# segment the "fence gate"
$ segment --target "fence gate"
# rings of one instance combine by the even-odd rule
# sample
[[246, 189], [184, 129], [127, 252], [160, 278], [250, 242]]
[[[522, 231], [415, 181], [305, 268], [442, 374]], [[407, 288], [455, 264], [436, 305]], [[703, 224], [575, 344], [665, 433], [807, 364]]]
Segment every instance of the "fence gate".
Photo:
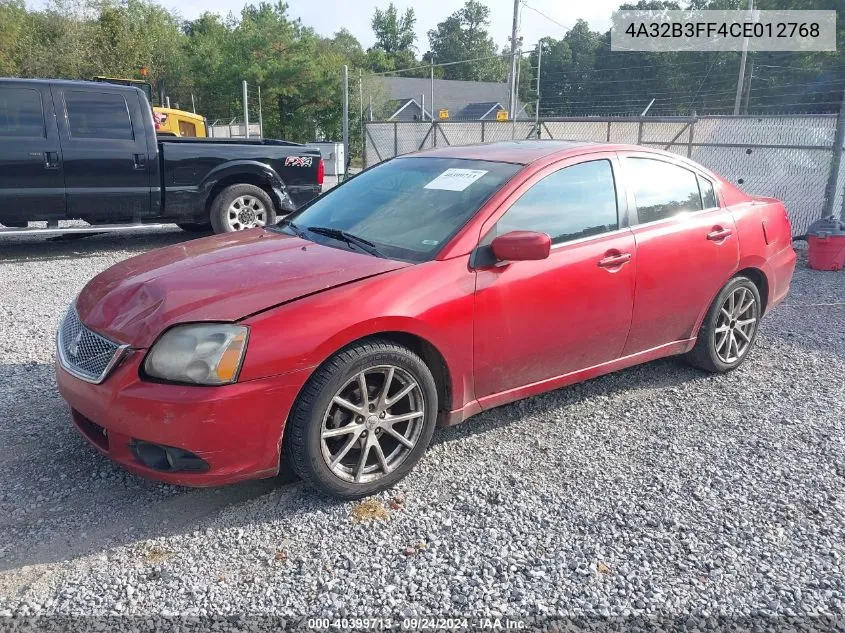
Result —
[[[692, 159], [721, 175], [749, 194], [771, 196], [784, 200], [792, 222], [794, 235], [803, 235], [811, 223], [821, 217], [826, 207], [826, 191], [835, 194], [832, 206], [836, 215], [843, 206], [843, 190], [845, 186], [845, 159], [841, 163], [839, 174], [831, 174], [837, 123], [837, 115], [794, 115], [760, 116], [739, 116], [595, 118], [565, 118], [543, 119], [539, 123], [539, 138], [634, 144], [661, 148]], [[493, 142], [503, 140], [537, 138], [538, 133], [532, 121], [500, 122], [493, 121], [431, 122], [366, 122], [364, 129], [364, 165], [370, 166], [394, 156], [435, 147]]]

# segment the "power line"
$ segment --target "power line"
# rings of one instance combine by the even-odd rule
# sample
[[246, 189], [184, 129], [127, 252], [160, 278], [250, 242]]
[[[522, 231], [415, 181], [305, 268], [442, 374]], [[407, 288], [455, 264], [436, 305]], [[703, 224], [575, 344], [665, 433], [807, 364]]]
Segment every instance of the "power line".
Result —
[[[433, 64], [434, 67], [443, 67], [466, 63], [476, 62], [480, 61], [496, 59], [505, 59], [511, 57], [511, 53], [503, 53], [503, 54], [460, 60]], [[366, 77], [377, 76], [383, 76], [398, 73], [408, 72], [418, 70], [428, 70], [432, 67], [432, 63], [423, 65], [400, 69], [367, 74]], [[513, 55], [522, 55], [518, 52]]]

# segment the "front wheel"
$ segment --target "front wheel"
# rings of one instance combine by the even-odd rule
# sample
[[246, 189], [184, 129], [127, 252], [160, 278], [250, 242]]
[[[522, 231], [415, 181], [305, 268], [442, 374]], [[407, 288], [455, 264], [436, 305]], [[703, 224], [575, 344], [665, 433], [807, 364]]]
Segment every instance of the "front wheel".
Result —
[[404, 477], [422, 457], [433, 434], [438, 403], [435, 382], [426, 364], [411, 350], [388, 341], [375, 340], [356, 345], [338, 353], [319, 368], [306, 384], [293, 409], [285, 430], [283, 448], [294, 470], [308, 485], [333, 496], [349, 499], [364, 497], [391, 487]]
[[710, 372], [725, 373], [738, 367], [747, 356], [756, 337], [760, 317], [762, 313], [761, 300], [758, 288], [750, 279], [740, 276], [730, 280], [715, 299], [704, 319], [694, 348], [686, 355], [686, 359], [690, 364]]
[[276, 216], [272, 201], [267, 193], [259, 187], [249, 184], [237, 184], [225, 188], [216, 196], [211, 205], [210, 220], [215, 233], [225, 233], [272, 225], [276, 223]]

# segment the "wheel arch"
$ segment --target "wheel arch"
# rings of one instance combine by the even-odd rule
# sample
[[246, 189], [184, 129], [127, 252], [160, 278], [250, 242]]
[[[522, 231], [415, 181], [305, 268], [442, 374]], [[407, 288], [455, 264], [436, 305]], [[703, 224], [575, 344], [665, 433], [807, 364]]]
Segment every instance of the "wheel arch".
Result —
[[766, 273], [759, 267], [746, 261], [744, 266], [735, 272], [719, 287], [700, 313], [694, 328], [692, 338], [697, 338], [706, 315], [713, 302], [725, 286], [733, 279], [737, 277], [744, 276], [751, 280], [757, 288], [761, 299], [761, 317], [766, 311], [768, 306], [769, 292], [769, 282]]
[[[349, 348], [368, 341], [377, 340], [385, 340], [407, 348], [419, 356], [430, 370], [434, 379], [437, 390], [438, 400], [438, 411], [447, 411], [451, 410], [453, 393], [451, 372], [444, 356], [438, 348], [428, 340], [418, 334], [400, 330], [388, 330], [369, 333], [350, 340], [326, 354], [320, 364], [314, 367], [310, 373], [309, 378], [337, 354]], [[297, 395], [298, 399], [307, 380]]]
[[284, 183], [278, 175], [263, 164], [244, 161], [243, 162], [229, 163], [219, 170], [211, 172], [207, 177], [202, 187], [205, 192], [203, 210], [206, 214], [210, 213], [212, 204], [221, 191], [232, 185], [247, 184], [257, 186], [267, 193], [274, 205], [276, 213], [283, 214], [283, 206], [286, 195]]
[[757, 288], [761, 299], [761, 314], [765, 314], [769, 303], [769, 281], [764, 271], [759, 268], [753, 266], [749, 266], [738, 271], [732, 278], [743, 276], [751, 280]]

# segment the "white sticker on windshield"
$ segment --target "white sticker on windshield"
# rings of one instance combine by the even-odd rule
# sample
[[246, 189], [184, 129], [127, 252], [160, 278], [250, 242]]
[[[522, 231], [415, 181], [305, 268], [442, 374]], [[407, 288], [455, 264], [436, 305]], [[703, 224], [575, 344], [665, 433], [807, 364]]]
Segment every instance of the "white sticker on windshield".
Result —
[[481, 170], [454, 168], [449, 168], [423, 187], [429, 189], [456, 191], [462, 191], [486, 174], [488, 170]]

